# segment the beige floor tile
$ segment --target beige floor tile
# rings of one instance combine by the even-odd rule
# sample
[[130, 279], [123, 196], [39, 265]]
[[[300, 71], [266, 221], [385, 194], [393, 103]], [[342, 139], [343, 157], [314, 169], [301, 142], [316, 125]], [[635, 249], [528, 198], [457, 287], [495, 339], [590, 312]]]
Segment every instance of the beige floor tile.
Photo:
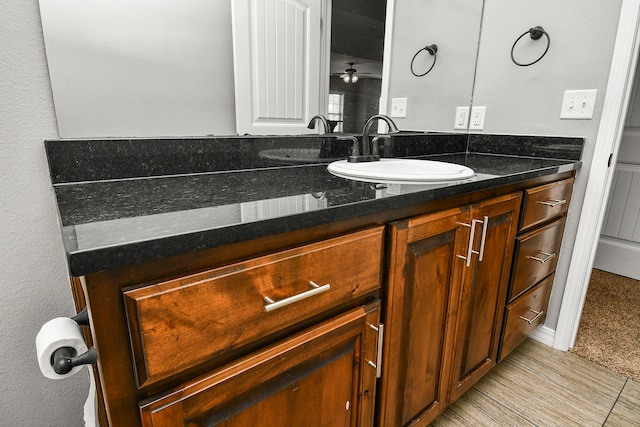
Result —
[[640, 384], [570, 353], [559, 351], [532, 340], [527, 340], [433, 422], [433, 426], [458, 426], [481, 427], [487, 426], [542, 427], [562, 426], [597, 427], [640, 427]]
[[518, 415], [474, 389], [470, 389], [433, 422], [430, 426], [437, 427], [481, 427], [486, 426], [533, 427], [534, 425]]
[[570, 390], [575, 394], [593, 402], [610, 408], [614, 402], [625, 383], [626, 378], [576, 355], [551, 348], [539, 342], [529, 339], [524, 342], [515, 352], [506, 359], [523, 369], [529, 370], [555, 384]]
[[640, 384], [629, 379], [623, 389], [605, 424], [605, 427], [619, 427], [640, 426]]
[[521, 369], [505, 360], [488, 375], [479, 382], [476, 387], [480, 392], [501, 403], [510, 410], [520, 415], [535, 425], [540, 426], [601, 426], [606, 419], [615, 398], [611, 401], [611, 406], [598, 405], [573, 393], [570, 389], [556, 384], [537, 374]]

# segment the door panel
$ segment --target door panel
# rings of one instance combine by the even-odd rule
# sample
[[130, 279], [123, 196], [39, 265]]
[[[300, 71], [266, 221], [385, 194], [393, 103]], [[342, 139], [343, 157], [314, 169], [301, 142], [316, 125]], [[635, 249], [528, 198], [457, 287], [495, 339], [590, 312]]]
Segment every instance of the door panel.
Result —
[[463, 254], [469, 234], [467, 228], [461, 225], [467, 219], [468, 213], [458, 209], [421, 217], [408, 221], [394, 224], [391, 231], [392, 246], [388, 303], [386, 319], [385, 359], [381, 390], [382, 394], [380, 416], [380, 426], [403, 426], [419, 416], [421, 422], [428, 423], [441, 413], [446, 403], [449, 353], [447, 353], [450, 312], [450, 302], [456, 300], [461, 278], [461, 266], [465, 263], [458, 255]]
[[310, 117], [320, 111], [320, 76], [322, 52], [322, 0], [233, 0], [232, 7], [237, 133], [242, 134], [296, 134], [313, 132], [306, 128]]
[[[455, 354], [449, 398], [455, 400], [497, 363], [497, 359], [502, 321], [510, 270], [521, 198], [520, 194], [515, 194], [473, 206], [470, 217], [484, 222], [476, 225], [478, 229], [475, 234], [474, 245], [478, 253], [472, 259], [472, 265], [466, 269], [459, 303], [454, 355]], [[486, 233], [481, 229], [486, 225]]]

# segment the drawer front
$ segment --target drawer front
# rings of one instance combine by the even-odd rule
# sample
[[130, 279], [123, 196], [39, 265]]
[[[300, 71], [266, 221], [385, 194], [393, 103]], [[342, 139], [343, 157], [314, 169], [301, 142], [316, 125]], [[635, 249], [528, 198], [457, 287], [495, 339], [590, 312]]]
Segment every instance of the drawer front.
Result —
[[553, 223], [520, 236], [516, 240], [516, 257], [515, 257], [509, 295], [509, 301], [511, 301], [535, 284], [555, 270], [557, 264], [566, 218], [563, 217]]
[[190, 276], [125, 291], [124, 296], [138, 385], [142, 387], [163, 379], [203, 362], [239, 349], [257, 341], [269, 342], [271, 336], [277, 338], [283, 331], [337, 306], [348, 303], [380, 287], [383, 246], [383, 227], [378, 227], [218, 268]]
[[506, 356], [529, 336], [537, 327], [543, 323], [546, 317], [546, 312], [553, 283], [554, 273], [549, 276], [511, 304], [507, 305], [505, 319], [505, 324], [501, 346], [500, 359]]
[[523, 213], [521, 219], [520, 230], [526, 230], [548, 221], [553, 218], [560, 216], [567, 212], [573, 188], [574, 179], [570, 178], [565, 180], [533, 188], [526, 191], [524, 200]]
[[354, 309], [293, 335], [189, 381], [156, 397], [139, 402], [142, 427], [180, 426], [373, 426], [376, 379], [376, 369], [367, 362], [376, 361], [377, 340], [374, 332], [370, 340], [365, 337], [372, 332], [370, 325], [378, 324], [378, 303]]

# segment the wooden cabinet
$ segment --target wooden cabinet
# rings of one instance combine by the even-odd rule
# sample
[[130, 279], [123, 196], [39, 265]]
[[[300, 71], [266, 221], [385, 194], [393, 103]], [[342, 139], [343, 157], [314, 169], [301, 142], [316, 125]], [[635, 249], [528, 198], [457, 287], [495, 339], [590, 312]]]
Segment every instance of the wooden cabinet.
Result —
[[506, 356], [525, 340], [535, 329], [541, 325], [545, 318], [545, 311], [548, 304], [554, 277], [553, 273], [530, 289], [522, 296], [506, 306], [506, 310], [505, 317], [501, 350], [501, 357]]
[[536, 328], [544, 323], [555, 271], [558, 261], [574, 179], [571, 178], [528, 189], [525, 193], [519, 231], [516, 240], [516, 246], [507, 302], [506, 301], [504, 326], [501, 341], [499, 360], [503, 359], [530, 335]]
[[393, 223], [390, 228], [390, 253], [385, 323], [386, 331], [381, 389], [380, 426], [426, 425], [442, 412], [447, 404], [456, 399], [496, 363], [508, 281], [521, 198], [520, 192], [471, 205]]
[[[212, 251], [94, 274], [81, 280], [91, 317], [93, 342], [98, 351], [98, 368], [109, 426], [271, 425], [372, 426], [378, 361], [379, 295], [382, 282], [384, 226], [374, 226], [320, 239], [310, 243], [303, 240], [308, 235], [296, 235], [303, 243], [277, 249], [287, 243], [282, 235], [268, 241], [217, 248]], [[276, 249], [262, 252], [262, 245]]]
[[[209, 359], [216, 358], [260, 340], [268, 339], [317, 315], [353, 301], [381, 287], [382, 230], [378, 229], [354, 233], [224, 266], [187, 276], [124, 290], [123, 294], [139, 386], [149, 385]], [[368, 250], [367, 262], [354, 262], [356, 255]]]
[[371, 426], [373, 422], [378, 336], [372, 325], [379, 325], [379, 301], [364, 307], [359, 307], [244, 357], [211, 373], [193, 380], [160, 396], [141, 403], [140, 408], [143, 426], [288, 426], [322, 426], [331, 427], [354, 426]]
[[98, 352], [97, 374], [100, 402], [110, 426], [200, 426], [291, 425], [387, 427], [427, 425], [542, 323], [551, 290], [573, 179], [567, 173], [496, 188], [312, 228], [95, 273], [72, 280], [78, 308], [88, 307], [91, 327], [90, 340]]
[[473, 206], [470, 215], [472, 225], [474, 220], [478, 221], [478, 231], [482, 220], [482, 235], [476, 233], [474, 247], [480, 247], [478, 257], [473, 256], [469, 267], [465, 267], [463, 281], [457, 309], [454, 347], [454, 361], [451, 378], [449, 400], [454, 401], [497, 363], [504, 303], [508, 284], [515, 236], [521, 200], [520, 193], [484, 202]]

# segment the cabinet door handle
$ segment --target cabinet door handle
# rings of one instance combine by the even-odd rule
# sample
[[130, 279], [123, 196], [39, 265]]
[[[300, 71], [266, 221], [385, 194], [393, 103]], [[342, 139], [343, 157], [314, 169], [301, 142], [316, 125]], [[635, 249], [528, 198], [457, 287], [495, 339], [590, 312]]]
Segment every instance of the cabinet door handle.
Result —
[[327, 291], [330, 289], [330, 284], [326, 284], [321, 286], [318, 285], [312, 281], [308, 282], [312, 288], [312, 289], [290, 297], [284, 299], [279, 301], [275, 301], [267, 296], [263, 296], [264, 301], [268, 304], [264, 306], [264, 312], [269, 312], [278, 309], [296, 302]]
[[549, 253], [541, 251], [537, 253], [544, 255], [544, 258], [529, 255], [525, 257], [536, 261], [537, 261], [543, 264], [557, 256], [556, 255], [556, 253]]
[[487, 233], [489, 220], [488, 216], [484, 216], [483, 221], [476, 221], [483, 224], [479, 254], [479, 261], [482, 261], [484, 253]]
[[382, 353], [384, 334], [384, 324], [379, 324], [377, 327], [373, 325], [369, 324], [370, 327], [377, 332], [378, 336], [376, 352], [376, 362], [370, 361], [372, 360], [367, 360], [367, 364], [376, 370], [376, 378], [380, 378], [381, 376], [382, 357]]
[[554, 207], [565, 204], [568, 202], [564, 199], [560, 200], [556, 199], [548, 199], [550, 200], [542, 201], [537, 201], [537, 203], [551, 207]]
[[529, 324], [533, 323], [534, 321], [542, 315], [544, 314], [544, 311], [536, 311], [530, 308], [528, 310], [534, 313], [536, 315], [531, 319], [529, 319], [523, 316], [519, 316], [519, 318], [525, 321]]
[[471, 225], [464, 223], [457, 223], [460, 225], [471, 228], [469, 238], [467, 249], [467, 253], [466, 256], [461, 255], [457, 255], [457, 257], [466, 260], [465, 267], [469, 267], [471, 263], [471, 257], [473, 253], [479, 254], [479, 252], [473, 250], [473, 244], [475, 236], [475, 225], [478, 220], [472, 220]]

